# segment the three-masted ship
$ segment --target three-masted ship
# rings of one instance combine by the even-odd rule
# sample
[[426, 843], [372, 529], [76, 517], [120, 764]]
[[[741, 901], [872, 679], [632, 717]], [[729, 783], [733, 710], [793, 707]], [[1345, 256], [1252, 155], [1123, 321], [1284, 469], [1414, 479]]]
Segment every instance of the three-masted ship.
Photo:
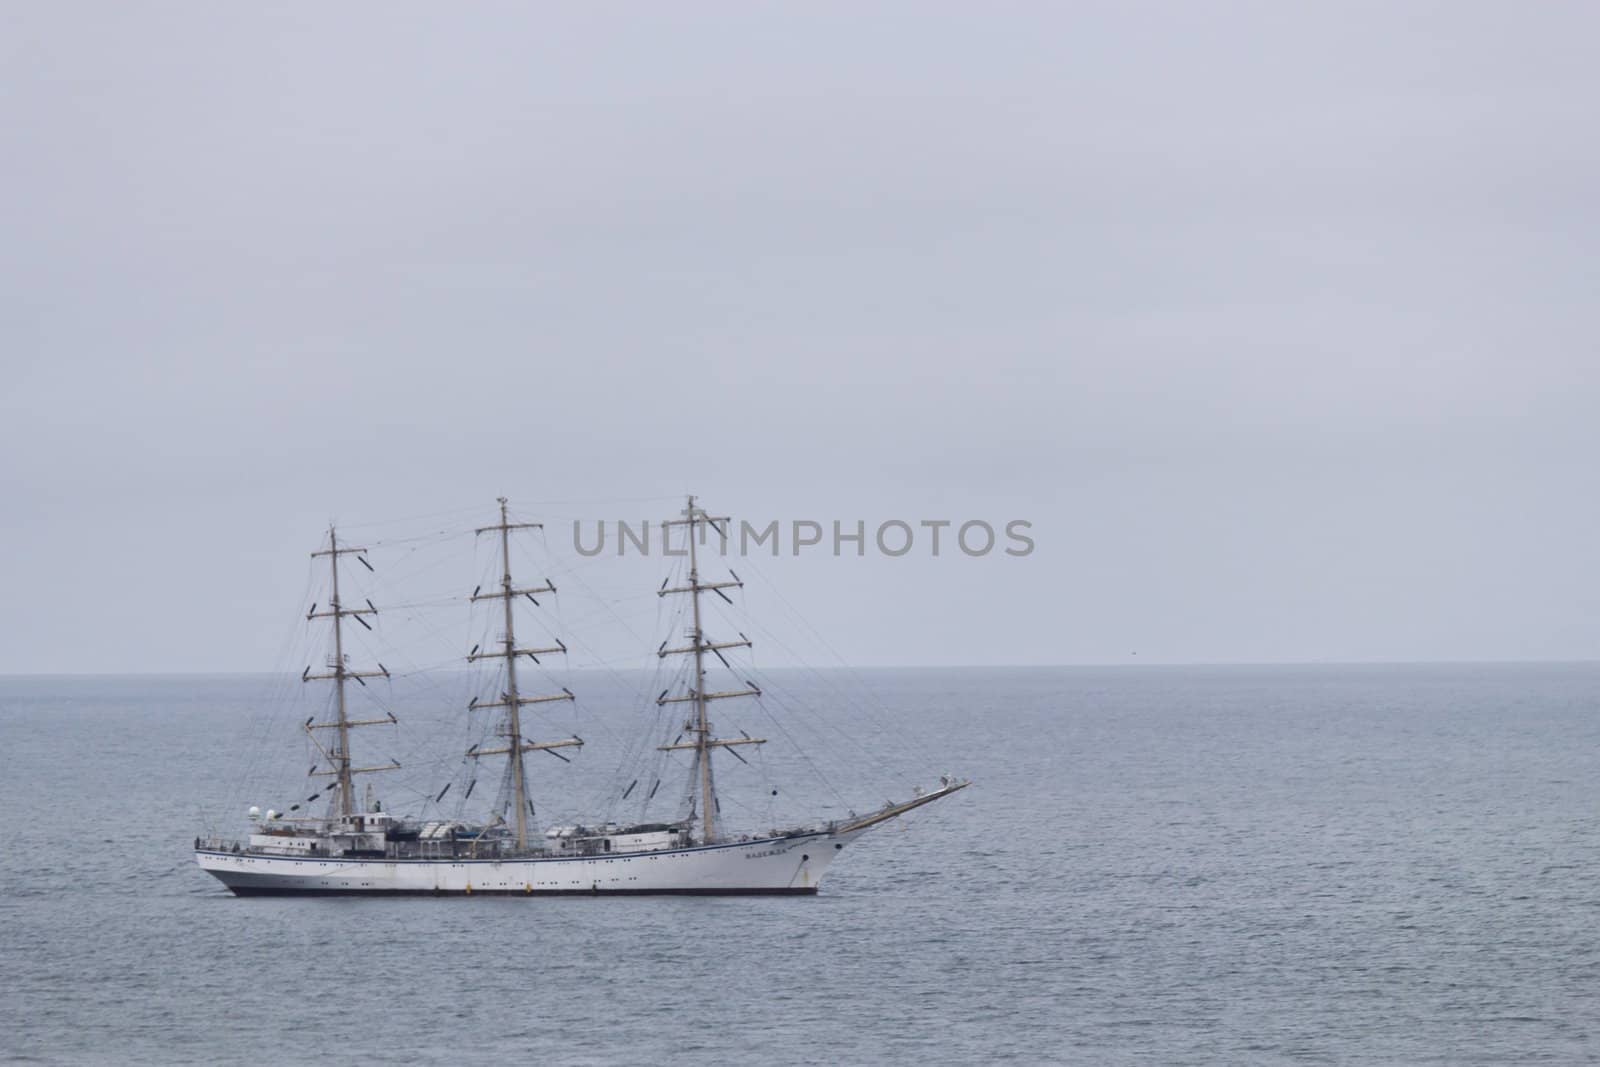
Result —
[[537, 741], [525, 735], [523, 707], [575, 699], [573, 692], [527, 693], [519, 682], [519, 658], [566, 652], [564, 643], [539, 648], [519, 644], [515, 627], [517, 602], [555, 591], [552, 585], [518, 586], [512, 576], [511, 534], [539, 524], [512, 522], [505, 498], [500, 498], [500, 521], [475, 533], [498, 535], [501, 568], [498, 588], [474, 590], [472, 601], [498, 602], [504, 628], [494, 648], [473, 648], [466, 661], [502, 660], [504, 687], [497, 699], [469, 706], [500, 713], [495, 742], [470, 748], [470, 759], [506, 758], [504, 804], [487, 822], [415, 818], [386, 811], [370, 789], [358, 800], [356, 778], [400, 768], [396, 761], [359, 767], [353, 755], [352, 733], [362, 727], [393, 724], [395, 717], [356, 718], [350, 712], [346, 685], [389, 675], [387, 668], [353, 669], [346, 656], [344, 630], [347, 619], [367, 628], [377, 609], [369, 600], [353, 605], [340, 598], [340, 562], [351, 558], [366, 565], [366, 549], [341, 542], [335, 530], [313, 557], [328, 559], [332, 597], [324, 609], [314, 604], [306, 618], [331, 621], [331, 653], [324, 671], [304, 671], [304, 682], [332, 681], [331, 718], [306, 720], [303, 729], [320, 759], [310, 774], [329, 783], [308, 799], [326, 801], [324, 815], [299, 817], [251, 808], [251, 831], [244, 840], [196, 839], [197, 864], [237, 894], [813, 894], [842, 849], [872, 828], [969, 785], [945, 776], [936, 787], [866, 814], [790, 826], [756, 834], [724, 834], [720, 825], [714, 754], [766, 743], [748, 734], [717, 737], [707, 709], [713, 702], [761, 696], [756, 685], [708, 692], [706, 658], [751, 645], [747, 637], [717, 640], [703, 628], [701, 596], [743, 585], [737, 577], [707, 582], [700, 577], [697, 544], [705, 527], [725, 536], [727, 519], [706, 515], [690, 496], [684, 518], [666, 523], [687, 533], [688, 571], [684, 584], [659, 589], [657, 595], [690, 597], [688, 637], [682, 646], [658, 649], [656, 655], [693, 657], [680, 690], [661, 692], [657, 705], [685, 705], [689, 713], [677, 738], [658, 748], [689, 759], [689, 815], [676, 821], [626, 824], [600, 820], [537, 831], [525, 755], [581, 747], [580, 736]]

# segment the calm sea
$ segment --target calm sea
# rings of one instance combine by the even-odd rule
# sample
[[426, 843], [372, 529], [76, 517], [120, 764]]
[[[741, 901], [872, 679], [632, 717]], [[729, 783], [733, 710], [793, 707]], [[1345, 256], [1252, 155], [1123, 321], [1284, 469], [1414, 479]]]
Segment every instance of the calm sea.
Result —
[[[843, 855], [816, 898], [234, 899], [193, 866], [188, 847], [207, 822], [236, 833], [244, 805], [305, 788], [303, 746], [261, 711], [276, 680], [208, 677], [0, 679], [0, 811], [5, 817], [0, 912], [0, 1059], [37, 1063], [924, 1062], [1480, 1064], [1600, 1062], [1600, 666], [1543, 665], [882, 671], [794, 680], [796, 705], [866, 683], [873, 721], [820, 730], [814, 768], [775, 753], [763, 775], [818, 770], [834, 795], [866, 809], [902, 792], [906, 765], [972, 776], [977, 786], [873, 835]], [[628, 736], [630, 709], [591, 711], [594, 778], [607, 788], [617, 762], [602, 739]], [[246, 755], [257, 744], [279, 750], [296, 781], [272, 785], [280, 764]], [[536, 765], [547, 792], [574, 768]], [[406, 756], [428, 736], [425, 724], [397, 741]], [[426, 693], [394, 698], [420, 710]]]

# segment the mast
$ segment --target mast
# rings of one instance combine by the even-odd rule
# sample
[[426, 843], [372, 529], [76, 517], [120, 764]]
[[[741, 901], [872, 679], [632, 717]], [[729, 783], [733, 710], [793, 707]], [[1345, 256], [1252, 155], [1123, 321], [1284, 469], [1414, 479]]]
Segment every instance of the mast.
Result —
[[703, 841], [708, 844], [714, 836], [713, 816], [714, 800], [712, 789], [711, 770], [708, 746], [709, 730], [704, 693], [704, 651], [697, 563], [695, 508], [694, 497], [690, 495], [687, 501], [689, 520], [690, 583], [694, 590], [691, 596], [695, 671], [694, 703], [697, 718], [696, 741], [697, 746], [696, 757], [700, 787], [703, 825]]
[[500, 535], [502, 563], [501, 590], [496, 593], [473, 592], [472, 601], [499, 599], [503, 602], [503, 632], [500, 652], [470, 652], [468, 662], [486, 658], [504, 658], [506, 665], [506, 688], [499, 701], [486, 704], [473, 701], [469, 708], [506, 707], [506, 724], [500, 735], [507, 738], [506, 746], [489, 749], [475, 747], [468, 753], [474, 757], [502, 753], [508, 755], [516, 815], [514, 822], [516, 843], [519, 850], [528, 848], [528, 820], [531, 813], [524, 756], [525, 752], [583, 745], [581, 738], [549, 742], [524, 742], [519, 708], [527, 704], [575, 699], [574, 694], [564, 688], [560, 694], [526, 697], [520, 695], [517, 676], [517, 657], [525, 654], [537, 664], [539, 654], [566, 653], [566, 646], [558, 640], [555, 647], [517, 649], [514, 628], [513, 597], [525, 596], [537, 606], [534, 594], [557, 591], [547, 578], [544, 586], [522, 589], [514, 588], [509, 553], [509, 533], [515, 529], [541, 529], [542, 523], [512, 523], [509, 518], [507, 497], [499, 497], [500, 523], [476, 530], [477, 535], [497, 530]]
[[706, 707], [709, 700], [761, 695], [759, 688], [746, 681], [747, 689], [708, 693], [705, 688], [705, 652], [712, 651], [725, 666], [730, 666], [720, 651], [727, 648], [750, 647], [752, 643], [741, 632], [739, 641], [711, 642], [706, 640], [703, 627], [700, 599], [702, 592], [711, 591], [732, 603], [721, 590], [732, 587], [743, 588], [736, 575], [731, 581], [703, 583], [699, 581], [697, 558], [697, 533], [702, 523], [722, 533], [723, 529], [716, 524], [728, 522], [728, 518], [712, 518], [696, 507], [694, 495], [687, 498], [686, 519], [668, 521], [664, 526], [686, 525], [689, 542], [690, 567], [687, 586], [658, 590], [658, 596], [682, 593], [691, 593], [692, 623], [689, 647], [658, 650], [658, 657], [690, 653], [694, 654], [694, 685], [688, 694], [670, 698], [665, 691], [657, 700], [658, 705], [691, 701], [694, 705], [694, 718], [685, 724], [686, 731], [694, 734], [694, 743], [659, 746], [662, 751], [693, 749], [695, 754], [703, 845], [715, 840], [716, 801], [710, 754], [714, 748], [765, 743], [765, 739], [752, 738], [746, 733], [741, 738], [721, 739], [713, 738]]
[[515, 654], [514, 617], [510, 592], [512, 585], [509, 554], [509, 539], [510, 525], [507, 512], [507, 499], [502, 496], [499, 500], [501, 515], [500, 529], [503, 571], [502, 582], [505, 636], [509, 732], [509, 746], [514, 785], [516, 839], [519, 848], [526, 848], [527, 835], [526, 787], [524, 755], [521, 749], [522, 740]]
[[[352, 720], [348, 714], [346, 683], [351, 679], [364, 686], [366, 677], [389, 677], [389, 673], [380, 662], [378, 671], [359, 671], [348, 668], [343, 648], [342, 621], [349, 616], [368, 629], [372, 629], [362, 616], [377, 616], [377, 611], [369, 599], [365, 608], [346, 609], [341, 603], [339, 557], [352, 554], [370, 570], [371, 566], [364, 558], [365, 548], [339, 545], [335, 528], [329, 527], [329, 548], [311, 553], [313, 558], [328, 556], [331, 576], [331, 599], [328, 611], [318, 612], [313, 604], [307, 619], [329, 618], [333, 620], [333, 653], [327, 673], [312, 674], [309, 666], [301, 677], [304, 682], [333, 679], [336, 691], [336, 720], [330, 723], [307, 722], [304, 729], [333, 769], [325, 771], [312, 770], [312, 775], [330, 775], [336, 777], [337, 801], [335, 809], [338, 819], [346, 819], [356, 813], [353, 775], [399, 768], [397, 761], [383, 766], [356, 768], [351, 765], [350, 728], [369, 725], [392, 724], [397, 721], [391, 712], [384, 719]], [[319, 729], [336, 729], [334, 748], [330, 751], [317, 743], [314, 731]]]
[[332, 586], [331, 598], [335, 652], [334, 657], [335, 686], [337, 697], [337, 766], [340, 816], [347, 817], [352, 814], [354, 805], [349, 738], [349, 721], [347, 712], [345, 664], [342, 637], [342, 613], [340, 609], [338, 549], [335, 529], [330, 526], [330, 543], [329, 556]]

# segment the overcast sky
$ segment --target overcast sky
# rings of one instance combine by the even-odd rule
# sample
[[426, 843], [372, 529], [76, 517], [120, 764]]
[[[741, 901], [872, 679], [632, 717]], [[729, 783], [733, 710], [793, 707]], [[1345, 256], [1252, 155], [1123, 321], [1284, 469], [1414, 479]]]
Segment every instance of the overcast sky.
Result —
[[[1589, 4], [1340, 3], [1320, 4], [9, 4], [0, 9], [0, 494], [0, 673], [269, 670], [305, 592], [306, 558], [331, 519], [384, 534], [389, 520], [448, 511], [465, 526], [507, 494], [527, 517], [656, 515], [692, 489], [719, 512], [759, 519], [1032, 521], [1031, 556], [766, 559], [765, 573], [844, 657], [857, 665], [1592, 658], [1600, 647], [1600, 371], [1597, 255], [1600, 251], [1600, 14]], [[551, 528], [549, 549], [573, 558], [567, 529]]]

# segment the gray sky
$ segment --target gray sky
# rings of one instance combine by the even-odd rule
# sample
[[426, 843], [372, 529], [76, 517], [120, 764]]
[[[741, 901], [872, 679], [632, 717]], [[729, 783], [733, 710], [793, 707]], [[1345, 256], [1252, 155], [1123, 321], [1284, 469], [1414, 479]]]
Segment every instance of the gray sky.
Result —
[[527, 515], [654, 515], [654, 499], [694, 489], [717, 510], [767, 519], [1031, 519], [1038, 548], [1029, 558], [769, 559], [764, 567], [799, 612], [854, 664], [1592, 658], [1600, 646], [1600, 441], [1596, 287], [1600, 18], [1592, 4], [433, 5], [7, 4], [0, 12], [0, 314], [1, 672], [269, 669], [301, 602], [308, 551], [331, 518], [355, 525], [514, 500]]

